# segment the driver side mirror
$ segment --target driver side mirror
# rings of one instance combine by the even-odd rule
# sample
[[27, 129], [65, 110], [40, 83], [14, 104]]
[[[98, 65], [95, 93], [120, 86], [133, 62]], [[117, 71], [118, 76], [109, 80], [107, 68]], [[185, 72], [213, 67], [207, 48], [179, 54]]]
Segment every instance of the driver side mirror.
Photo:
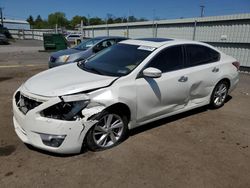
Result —
[[143, 70], [143, 75], [146, 77], [153, 78], [157, 78], [161, 77], [162, 73], [161, 70], [157, 69], [158, 68], [148, 67], [150, 68], [145, 68], [147, 69]]

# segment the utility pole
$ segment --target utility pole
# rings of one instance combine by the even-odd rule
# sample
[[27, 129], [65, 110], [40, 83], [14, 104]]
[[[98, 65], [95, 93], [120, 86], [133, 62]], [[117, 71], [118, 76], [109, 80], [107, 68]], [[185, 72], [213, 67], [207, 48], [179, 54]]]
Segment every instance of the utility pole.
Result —
[[90, 24], [90, 15], [88, 13], [88, 27]]
[[203, 5], [200, 6], [201, 10], [201, 14], [200, 17], [204, 17], [204, 12], [205, 6]]
[[107, 36], [109, 36], [109, 32], [108, 23], [108, 13], [106, 16], [106, 26]]
[[155, 24], [155, 9], [153, 9], [153, 16], [152, 25], [152, 29], [153, 39], [155, 36], [155, 26], [154, 28]]
[[4, 26], [3, 21], [3, 11], [2, 13], [3, 8], [1, 7], [0, 6], [0, 11], [1, 21], [1, 25]]
[[[88, 13], [87, 18], [88, 16], [88, 26], [90, 26], [90, 15]], [[87, 29], [88, 33], [89, 34], [87, 34], [89, 38], [90, 36], [89, 28]], [[92, 34], [93, 34], [93, 33], [92, 32]]]
[[128, 11], [127, 20], [127, 28], [125, 29], [127, 29], [126, 33], [126, 37], [129, 38], [129, 20], [130, 14], [130, 10]]
[[[80, 24], [81, 32], [81, 40], [83, 40], [83, 21], [82, 19]], [[84, 36], [85, 36], [85, 35], [84, 34]]]

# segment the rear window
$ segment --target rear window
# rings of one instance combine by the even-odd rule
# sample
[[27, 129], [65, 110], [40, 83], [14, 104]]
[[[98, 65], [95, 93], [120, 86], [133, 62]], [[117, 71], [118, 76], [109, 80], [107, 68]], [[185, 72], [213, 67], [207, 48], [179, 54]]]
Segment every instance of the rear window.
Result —
[[71, 38], [76, 37], [80, 37], [80, 35], [70, 35], [67, 37]]
[[208, 47], [200, 45], [184, 45], [186, 46], [186, 50], [188, 59], [187, 64], [188, 67], [196, 66], [205, 64], [210, 63], [216, 62], [220, 60], [220, 54], [216, 51]]
[[83, 42], [73, 48], [80, 50], [85, 50], [93, 46], [101, 40], [102, 39], [98, 39], [94, 38], [95, 39], [84, 40]]

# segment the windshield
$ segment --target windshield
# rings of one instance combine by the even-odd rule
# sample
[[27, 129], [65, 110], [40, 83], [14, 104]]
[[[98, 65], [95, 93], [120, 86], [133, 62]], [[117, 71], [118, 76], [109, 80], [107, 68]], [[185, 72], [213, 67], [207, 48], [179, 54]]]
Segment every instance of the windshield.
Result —
[[85, 50], [91, 47], [100, 41], [102, 39], [88, 39], [90, 40], [86, 40], [81, 43], [73, 48], [76, 48], [74, 49]]
[[125, 44], [117, 44], [102, 51], [86, 61], [79, 64], [79, 67], [85, 70], [93, 72], [99, 74], [111, 76], [123, 76], [128, 74], [138, 66], [154, 49], [149, 50], [146, 48], [142, 48], [142, 46], [131, 45]]

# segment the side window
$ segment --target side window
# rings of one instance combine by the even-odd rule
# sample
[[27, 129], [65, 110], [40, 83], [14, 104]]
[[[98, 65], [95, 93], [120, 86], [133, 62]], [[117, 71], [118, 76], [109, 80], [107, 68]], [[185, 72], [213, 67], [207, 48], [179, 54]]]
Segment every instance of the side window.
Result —
[[69, 35], [69, 38], [73, 38], [78, 37], [78, 35]]
[[210, 49], [211, 61], [212, 62], [216, 62], [220, 60], [220, 53], [219, 53], [216, 51], [212, 49]]
[[186, 48], [188, 60], [187, 62], [188, 64], [187, 66], [189, 67], [201, 65], [214, 62], [219, 61], [220, 57], [220, 54], [214, 50], [208, 47], [199, 45], [186, 45]]
[[163, 73], [166, 72], [177, 70], [183, 68], [183, 58], [182, 47], [180, 46], [173, 46], [175, 47], [170, 47], [163, 50], [158, 54], [153, 59], [147, 66], [147, 67], [151, 67], [156, 68], [162, 71]]
[[102, 42], [103, 49], [104, 48], [106, 48], [111, 46], [115, 44], [115, 40], [111, 39], [113, 40], [107, 40]]
[[103, 41], [97, 45], [99, 49], [100, 47], [100, 50], [111, 46], [114, 44], [115, 44], [115, 40], [111, 39], [113, 40], [107, 40]]

